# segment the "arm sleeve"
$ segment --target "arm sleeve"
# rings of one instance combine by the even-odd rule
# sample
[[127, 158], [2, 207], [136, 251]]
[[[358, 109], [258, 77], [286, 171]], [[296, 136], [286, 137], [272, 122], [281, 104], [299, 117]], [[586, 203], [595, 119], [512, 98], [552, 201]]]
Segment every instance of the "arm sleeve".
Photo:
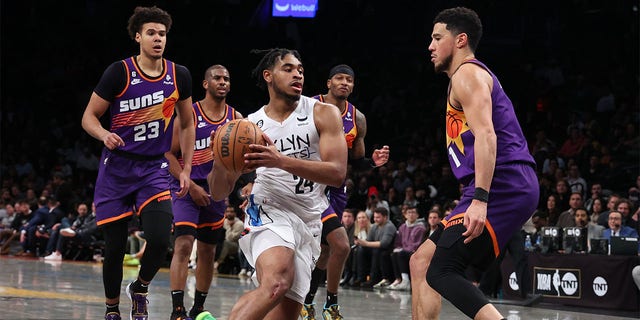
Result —
[[112, 102], [117, 95], [121, 93], [124, 89], [126, 85], [126, 78], [125, 69], [124, 65], [122, 61], [118, 61], [111, 64], [104, 72], [102, 76], [94, 90], [97, 95], [106, 100]]
[[191, 75], [188, 69], [184, 66], [176, 64], [175, 66], [176, 70], [176, 75], [178, 88], [179, 98], [181, 101], [188, 98], [192, 96], [192, 80]]
[[373, 168], [375, 168], [375, 164], [372, 159], [364, 157], [356, 159], [350, 160], [349, 159], [349, 164], [351, 164], [354, 169], [358, 171], [363, 171], [370, 170]]

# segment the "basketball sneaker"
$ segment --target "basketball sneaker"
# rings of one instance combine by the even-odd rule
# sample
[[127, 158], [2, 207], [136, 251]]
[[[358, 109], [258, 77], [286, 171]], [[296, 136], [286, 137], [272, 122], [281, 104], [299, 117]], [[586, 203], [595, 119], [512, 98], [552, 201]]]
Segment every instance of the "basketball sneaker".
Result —
[[126, 290], [127, 295], [131, 300], [132, 304], [131, 315], [130, 320], [148, 320], [148, 316], [147, 305], [148, 302], [147, 297], [147, 293], [137, 293], [132, 291], [131, 286], [134, 283], [132, 282], [127, 285]]
[[323, 310], [322, 315], [324, 320], [342, 320], [344, 319], [340, 313], [339, 311], [339, 307], [337, 304], [333, 304], [327, 308], [323, 308]]
[[121, 320], [121, 317], [119, 313], [115, 312], [110, 312], [106, 314], [105, 315], [105, 320]]
[[303, 306], [300, 312], [300, 317], [301, 315], [302, 320], [316, 320], [315, 315], [315, 303], [311, 304], [303, 304]]
[[204, 312], [199, 313], [195, 319], [196, 320], [216, 320], [216, 319], [211, 313], [207, 311], [202, 311]]
[[188, 316], [184, 308], [182, 307], [178, 307], [178, 308], [173, 310], [170, 317], [170, 320], [193, 320], [193, 318]]

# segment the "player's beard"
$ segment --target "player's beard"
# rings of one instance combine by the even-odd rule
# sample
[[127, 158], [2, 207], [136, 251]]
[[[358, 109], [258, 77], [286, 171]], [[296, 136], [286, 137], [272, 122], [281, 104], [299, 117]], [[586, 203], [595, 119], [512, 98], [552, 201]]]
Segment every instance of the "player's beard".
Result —
[[274, 81], [273, 86], [274, 93], [283, 97], [287, 100], [291, 102], [295, 102], [299, 100], [300, 100], [300, 94], [293, 94], [287, 93], [284, 89], [280, 88]]
[[436, 73], [439, 73], [444, 72], [449, 69], [449, 68], [451, 65], [453, 57], [453, 55], [449, 55], [438, 65], [439, 64], [434, 64], [434, 69]]

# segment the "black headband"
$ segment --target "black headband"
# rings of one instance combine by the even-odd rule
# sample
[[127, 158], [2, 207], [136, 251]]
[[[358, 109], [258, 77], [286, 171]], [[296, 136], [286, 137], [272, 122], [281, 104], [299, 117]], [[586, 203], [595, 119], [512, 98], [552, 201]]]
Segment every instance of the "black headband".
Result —
[[330, 70], [329, 75], [329, 79], [330, 79], [335, 75], [339, 73], [346, 74], [350, 76], [355, 78], [355, 76], [354, 72], [352, 68], [345, 64], [341, 64], [336, 66], [335, 66]]

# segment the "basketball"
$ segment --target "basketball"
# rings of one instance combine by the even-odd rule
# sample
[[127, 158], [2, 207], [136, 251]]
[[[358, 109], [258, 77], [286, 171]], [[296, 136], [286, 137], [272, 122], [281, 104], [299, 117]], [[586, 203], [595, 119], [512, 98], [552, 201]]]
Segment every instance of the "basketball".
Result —
[[228, 122], [217, 129], [215, 135], [213, 143], [213, 151], [214, 161], [220, 161], [227, 170], [234, 172], [240, 172], [245, 168], [244, 159], [244, 154], [250, 151], [249, 144], [264, 144], [264, 140], [262, 137], [262, 131], [256, 124], [246, 119], [236, 119]]
[[449, 112], [447, 112], [446, 131], [448, 137], [452, 138], [456, 138], [459, 136], [461, 129], [462, 131], [463, 122], [456, 114]]

